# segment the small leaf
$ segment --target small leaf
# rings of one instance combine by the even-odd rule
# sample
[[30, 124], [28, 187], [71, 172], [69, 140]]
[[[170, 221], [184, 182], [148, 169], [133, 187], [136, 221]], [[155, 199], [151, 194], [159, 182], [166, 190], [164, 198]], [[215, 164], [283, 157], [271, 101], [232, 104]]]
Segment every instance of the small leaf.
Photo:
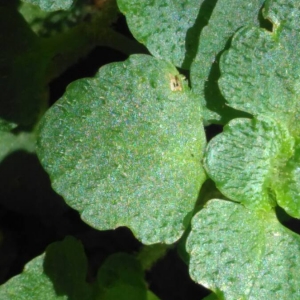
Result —
[[142, 300], [159, 299], [154, 294], [148, 291], [146, 283], [144, 279], [144, 273], [140, 264], [134, 257], [123, 253], [111, 255], [101, 267], [98, 273], [97, 278], [98, 291], [96, 292], [97, 296], [97, 299], [106, 300]]
[[215, 5], [208, 23], [201, 32], [198, 50], [191, 68], [191, 76], [192, 88], [196, 95], [203, 101], [204, 111], [204, 118], [209, 121], [215, 121], [223, 123], [228, 120], [237, 115], [237, 113], [225, 106], [225, 101], [220, 92], [217, 83], [220, 73], [218, 63], [219, 59], [219, 55], [225, 48], [233, 34], [242, 26], [253, 24], [259, 24], [259, 11], [265, 0], [239, 1], [241, 0], [221, 0], [215, 1], [209, 0]]
[[194, 57], [194, 53], [198, 47], [199, 33], [203, 20], [207, 23], [207, 15], [209, 10], [204, 0], [197, 0], [175, 1], [167, 0], [157, 1], [135, 0], [118, 0], [118, 5], [121, 11], [125, 14], [129, 28], [137, 40], [146, 45], [150, 52], [155, 56], [171, 62], [176, 66], [188, 69]]
[[42, 10], [46, 11], [50, 11], [65, 10], [69, 9], [73, 3], [73, 0], [22, 0], [22, 1], [35, 5], [39, 6]]
[[294, 149], [294, 140], [289, 134], [288, 130], [271, 119], [235, 119], [224, 127], [224, 132], [212, 139], [208, 145], [204, 163], [206, 169], [209, 175], [215, 182], [217, 186], [224, 195], [235, 201], [240, 202], [249, 207], [269, 210], [276, 200], [276, 194], [281, 188], [280, 182], [284, 173], [284, 167], [290, 157], [292, 157]]
[[0, 298], [12, 300], [42, 300], [73, 299], [75, 300], [90, 299], [90, 290], [85, 280], [87, 269], [87, 264], [84, 252], [80, 243], [71, 237], [67, 237], [63, 242], [58, 242], [50, 245], [47, 249], [46, 253], [34, 259], [26, 265], [23, 273], [14, 277], [4, 284], [0, 286]]
[[[76, 1], [69, 10], [51, 11], [47, 11], [43, 10], [38, 6], [25, 2], [21, 2], [18, 8], [19, 11], [25, 19], [30, 26], [33, 32], [34, 32], [40, 37], [47, 38], [56, 36], [58, 38], [57, 34], [64, 34], [71, 33], [75, 26], [80, 24], [84, 20], [86, 20], [88, 14], [90, 15], [91, 11], [89, 9], [92, 7], [91, 4], [86, 1]], [[56, 39], [52, 46], [61, 46], [58, 40]], [[86, 35], [86, 31], [81, 33]], [[80, 37], [79, 32], [77, 37]], [[60, 53], [61, 56], [64, 53]]]
[[148, 244], [163, 242], [172, 243], [179, 239], [189, 222], [201, 185], [205, 178], [201, 163], [205, 140], [199, 104], [191, 95], [186, 83], [171, 64], [146, 55], [134, 55], [124, 62], [111, 64], [101, 68], [97, 76], [93, 79], [80, 80], [69, 86], [64, 97], [46, 113], [40, 127], [40, 138], [38, 142], [38, 154], [43, 166], [50, 175], [54, 189], [63, 196], [68, 204], [80, 212], [83, 220], [99, 230], [113, 229], [120, 226], [128, 226], [143, 243]]
[[34, 132], [20, 132], [16, 133], [8, 132], [1, 132], [0, 130], [0, 141], [1, 139], [0, 148], [0, 162], [4, 162], [3, 161], [6, 157], [14, 152], [19, 151], [25, 151], [29, 153], [33, 153], [35, 152], [36, 140], [36, 133]]
[[281, 225], [276, 218], [275, 213], [271, 211], [264, 213], [249, 210], [241, 205], [223, 200], [214, 199], [209, 202], [206, 207], [195, 216], [192, 221], [192, 230], [187, 242], [187, 250], [190, 255], [190, 276], [198, 283], [210, 289], [221, 299], [278, 299], [287, 300], [300, 298], [300, 280], [298, 274], [300, 263], [300, 237]]

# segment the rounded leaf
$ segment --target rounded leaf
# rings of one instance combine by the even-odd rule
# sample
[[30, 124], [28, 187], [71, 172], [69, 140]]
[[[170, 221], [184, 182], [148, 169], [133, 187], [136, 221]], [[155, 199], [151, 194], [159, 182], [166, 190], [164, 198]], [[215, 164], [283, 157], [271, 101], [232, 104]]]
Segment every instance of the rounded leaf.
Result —
[[137, 40], [145, 45], [154, 56], [168, 60], [177, 66], [188, 69], [194, 56], [194, 53], [198, 46], [199, 33], [201, 24], [205, 16], [206, 11], [202, 12], [204, 0], [193, 0], [177, 1], [167, 0], [157, 1], [135, 0], [118, 0], [118, 5], [121, 11], [125, 14], [129, 28]]
[[191, 67], [191, 83], [193, 91], [198, 95], [203, 103], [204, 111], [204, 119], [223, 124], [234, 117], [242, 117], [241, 112], [238, 112], [225, 105], [225, 100], [220, 91], [217, 82], [220, 76], [219, 61], [220, 54], [225, 49], [234, 33], [241, 27], [247, 25], [259, 25], [258, 14], [265, 0], [253, 0], [249, 1], [231, 0], [211, 0], [204, 3], [210, 3], [211, 7], [208, 13], [208, 21], [205, 27], [201, 28], [201, 32], [196, 54]]
[[276, 197], [276, 193], [279, 188], [278, 182], [282, 174], [283, 169], [289, 158], [292, 157], [294, 149], [294, 140], [289, 134], [288, 130], [271, 119], [234, 119], [229, 124], [224, 127], [224, 132], [212, 139], [208, 145], [206, 155], [204, 161], [204, 165], [210, 177], [215, 181], [216, 185], [225, 196], [235, 201], [240, 202], [249, 207], [256, 209], [268, 210], [275, 205]]
[[300, 281], [298, 272], [300, 265], [300, 237], [281, 225], [276, 218], [275, 211], [263, 212], [265, 213], [250, 210], [239, 204], [223, 200], [213, 199], [192, 219], [192, 230], [187, 242], [187, 250], [190, 255], [190, 275], [197, 282], [212, 290], [221, 299], [247, 299], [251, 300], [262, 299], [270, 299], [295, 300], [300, 298]]
[[191, 96], [187, 85], [171, 64], [145, 55], [134, 55], [124, 62], [112, 64], [102, 67], [95, 78], [77, 81], [69, 86], [65, 95], [47, 112], [40, 125], [40, 136], [37, 149], [40, 160], [51, 177], [53, 188], [64, 197], [67, 203], [80, 212], [82, 219], [93, 227], [102, 230], [113, 229], [120, 226], [128, 226], [143, 243], [148, 244], [161, 242], [173, 243], [181, 236], [188, 223], [202, 183], [205, 177], [201, 162], [205, 140], [199, 103]]
[[278, 28], [274, 32], [270, 32], [263, 29], [252, 27], [248, 27], [242, 28], [234, 37], [230, 49], [222, 55], [220, 67], [222, 75], [219, 81], [219, 85], [222, 93], [225, 97], [228, 105], [236, 109], [247, 112], [256, 116], [260, 115], [272, 117], [289, 128], [291, 134], [295, 137], [299, 136], [300, 131], [299, 122], [300, 105], [298, 100], [300, 96], [300, 62], [298, 57], [300, 40], [300, 33], [298, 27], [295, 28], [294, 24], [299, 22], [297, 18], [297, 22], [288, 22], [284, 23]]

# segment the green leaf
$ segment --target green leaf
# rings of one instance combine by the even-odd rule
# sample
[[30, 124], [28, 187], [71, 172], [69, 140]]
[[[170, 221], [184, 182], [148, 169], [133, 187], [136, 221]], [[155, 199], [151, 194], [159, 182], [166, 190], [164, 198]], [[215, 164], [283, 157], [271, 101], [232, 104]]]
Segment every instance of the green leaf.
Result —
[[71, 237], [67, 237], [63, 242], [59, 242], [52, 244], [47, 248], [46, 253], [34, 259], [26, 265], [22, 273], [14, 277], [4, 284], [0, 286], [0, 298], [6, 300], [45, 300], [70, 299], [75, 300], [90, 299], [91, 291], [85, 280], [87, 269], [87, 264], [84, 252], [80, 243]]
[[[274, 17], [275, 12], [271, 11], [272, 6], [267, 9], [271, 19], [277, 19], [272, 32], [267, 31], [263, 29], [252, 27], [247, 27], [240, 30], [234, 37], [230, 49], [222, 55], [221, 66], [222, 76], [219, 82], [221, 90], [227, 101], [228, 105], [236, 109], [242, 110], [254, 115], [262, 115], [269, 116], [286, 125], [293, 136], [298, 137], [300, 133], [299, 119], [300, 107], [299, 99], [300, 95], [300, 87], [299, 83], [300, 75], [300, 62], [298, 57], [300, 40], [300, 29], [297, 15], [299, 15], [299, 8], [293, 10], [292, 5], [288, 4], [290, 13], [287, 20], [283, 20], [279, 23], [280, 16]], [[293, 4], [299, 6], [298, 1]], [[284, 4], [282, 10], [286, 9]]]
[[218, 63], [219, 59], [219, 55], [225, 48], [233, 34], [242, 26], [249, 24], [259, 24], [259, 11], [264, 1], [262, 0], [243, 1], [237, 0], [220, 0], [212, 2], [216, 3], [208, 24], [201, 32], [198, 50], [191, 68], [191, 76], [192, 88], [196, 95], [203, 101], [204, 111], [204, 118], [209, 121], [219, 122], [223, 123], [237, 115], [237, 112], [231, 110], [226, 107], [224, 98], [221, 94], [217, 83], [220, 73]]
[[[85, 20], [87, 19], [87, 14], [91, 17], [90, 15], [92, 6], [86, 1], [78, 1], [67, 10], [53, 11], [44, 11], [38, 6], [28, 3], [24, 2], [20, 3], [20, 5], [18, 9], [32, 29], [38, 36], [43, 37], [47, 37], [54, 36], [59, 33], [66, 32]], [[94, 11], [93, 18], [96, 14]]]
[[0, 130], [0, 162], [2, 162], [7, 156], [16, 151], [22, 150], [30, 153], [34, 153], [35, 151], [36, 139], [36, 133], [34, 132], [18, 132], [14, 133], [10, 132], [1, 132]]
[[119, 253], [110, 256], [101, 267], [97, 276], [97, 284], [99, 289], [96, 293], [97, 295], [96, 299], [107, 300], [142, 300], [159, 299], [154, 294], [148, 291], [146, 283], [144, 279], [144, 273], [140, 264], [133, 256], [123, 253]]
[[172, 243], [179, 239], [189, 222], [201, 185], [205, 178], [204, 172], [201, 165], [201, 161], [205, 140], [199, 104], [191, 95], [186, 83], [171, 64], [146, 55], [134, 55], [124, 62], [110, 64], [101, 68], [95, 78], [80, 80], [69, 86], [64, 97], [47, 112], [41, 123], [37, 150], [41, 163], [50, 175], [53, 188], [64, 197], [67, 203], [80, 212], [82, 219], [92, 226], [100, 230], [112, 229], [121, 226], [128, 226], [143, 243], [148, 244], [163, 242]]
[[288, 128], [289, 134], [295, 138], [294, 152], [288, 161], [278, 162], [277, 176], [272, 178], [272, 189], [276, 196], [278, 204], [282, 207], [291, 215], [300, 218], [299, 179], [298, 168], [299, 164], [300, 132], [299, 120], [300, 106], [299, 102], [300, 90], [299, 85], [300, 63], [297, 55], [300, 41], [299, 24], [298, 20], [300, 15], [299, 5], [298, 1], [276, 1], [267, 1], [264, 12], [264, 16], [273, 22], [273, 31], [271, 32], [259, 28], [251, 27], [242, 28], [234, 37], [230, 49], [223, 54], [221, 62], [222, 77], [219, 81], [220, 87], [230, 106], [257, 116], [267, 116], [274, 119], [284, 127]]
[[300, 168], [300, 146], [299, 141], [294, 150], [294, 155], [290, 158], [282, 168], [280, 173], [278, 177], [274, 181], [274, 187], [276, 187], [276, 191], [277, 201], [278, 205], [282, 207], [288, 214], [296, 218], [300, 218], [300, 172], [299, 174]]
[[201, 300], [219, 300], [219, 299], [216, 294], [212, 293], [210, 294], [206, 297]]
[[46, 11], [50, 11], [65, 10], [69, 9], [73, 3], [73, 0], [22, 0], [22, 1], [35, 5], [39, 6], [42, 10]]
[[148, 290], [147, 293], [147, 298], [145, 299], [150, 300], [160, 300], [160, 298], [159, 298], [152, 292]]
[[297, 0], [267, 0], [265, 4], [265, 7], [263, 13], [264, 17], [272, 21], [273, 25], [276, 27], [280, 26], [281, 23], [286, 21], [290, 21], [294, 23], [292, 27], [299, 27], [299, 23], [298, 21], [300, 16], [299, 3]]
[[0, 37], [0, 88], [1, 92], [0, 107], [0, 130], [9, 130], [18, 125], [31, 126], [35, 123], [40, 116], [44, 108], [47, 97], [47, 93], [45, 79], [45, 75], [48, 62], [48, 56], [44, 54], [44, 50], [40, 41], [31, 30], [20, 14], [15, 9], [6, 7], [0, 7], [0, 26], [1, 30]]
[[221, 299], [270, 299], [295, 300], [300, 298], [300, 279], [298, 275], [300, 264], [300, 237], [281, 225], [278, 221], [273, 210], [265, 213], [249, 210], [241, 205], [223, 200], [216, 199], [209, 202], [206, 207], [195, 216], [192, 221], [192, 231], [187, 243], [187, 249], [190, 254], [190, 276], [198, 283], [210, 289]]
[[289, 158], [292, 157], [294, 149], [294, 140], [290, 135], [287, 129], [272, 119], [235, 119], [224, 127], [224, 132], [212, 139], [208, 145], [206, 155], [204, 161], [204, 165], [210, 177], [215, 181], [216, 185], [224, 195], [233, 200], [242, 203], [248, 207], [267, 210], [274, 205], [274, 201], [279, 200], [283, 191], [282, 177], [285, 176], [285, 166]]
[[46, 253], [34, 259], [25, 266], [24, 270], [21, 274], [14, 277], [4, 284], [0, 286], [0, 297], [4, 300], [55, 300], [59, 299], [84, 300], [94, 299], [109, 300], [128, 300], [159, 300], [152, 292], [148, 290], [147, 285], [144, 279], [144, 273], [140, 264], [133, 256], [121, 253], [110, 256], [99, 269], [96, 282], [90, 285], [86, 282], [87, 268], [87, 260], [81, 243], [72, 237], [66, 237], [64, 241], [54, 243], [47, 247]]
[[157, 1], [135, 0], [118, 0], [118, 5], [121, 11], [125, 14], [128, 25], [132, 33], [138, 41], [146, 45], [150, 52], [155, 56], [171, 62], [175, 65], [182, 68], [189, 69], [198, 46], [199, 34], [201, 29], [207, 21], [212, 5], [205, 3], [209, 1], [199, 0], [173, 1], [169, 0]]
[[156, 244], [152, 245], [147, 245], [142, 247], [139, 251], [138, 255], [136, 256], [141, 265], [143, 270], [150, 270], [154, 264], [158, 262], [158, 260], [163, 258], [166, 254], [168, 250], [170, 247], [169, 245], [161, 244]]

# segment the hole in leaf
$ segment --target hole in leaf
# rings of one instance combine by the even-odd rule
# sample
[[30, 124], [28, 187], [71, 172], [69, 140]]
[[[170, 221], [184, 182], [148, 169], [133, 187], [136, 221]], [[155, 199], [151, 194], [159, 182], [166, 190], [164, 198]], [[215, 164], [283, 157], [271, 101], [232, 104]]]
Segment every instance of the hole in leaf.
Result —
[[263, 9], [263, 7], [262, 7], [259, 12], [258, 19], [261, 29], [262, 28], [268, 31], [273, 32], [273, 25], [271, 21], [265, 18], [264, 17], [262, 13]]
[[178, 76], [176, 75], [174, 76], [170, 76], [170, 89], [173, 91], [182, 91], [182, 88], [180, 80]]

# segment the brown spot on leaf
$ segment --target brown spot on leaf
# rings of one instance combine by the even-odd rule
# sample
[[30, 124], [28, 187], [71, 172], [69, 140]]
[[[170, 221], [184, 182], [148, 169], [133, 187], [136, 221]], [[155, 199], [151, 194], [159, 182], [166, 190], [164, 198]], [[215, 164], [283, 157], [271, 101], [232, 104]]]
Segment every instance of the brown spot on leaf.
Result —
[[181, 82], [178, 76], [177, 75], [173, 76], [174, 75], [170, 76], [170, 87], [172, 91], [182, 91], [182, 87]]

